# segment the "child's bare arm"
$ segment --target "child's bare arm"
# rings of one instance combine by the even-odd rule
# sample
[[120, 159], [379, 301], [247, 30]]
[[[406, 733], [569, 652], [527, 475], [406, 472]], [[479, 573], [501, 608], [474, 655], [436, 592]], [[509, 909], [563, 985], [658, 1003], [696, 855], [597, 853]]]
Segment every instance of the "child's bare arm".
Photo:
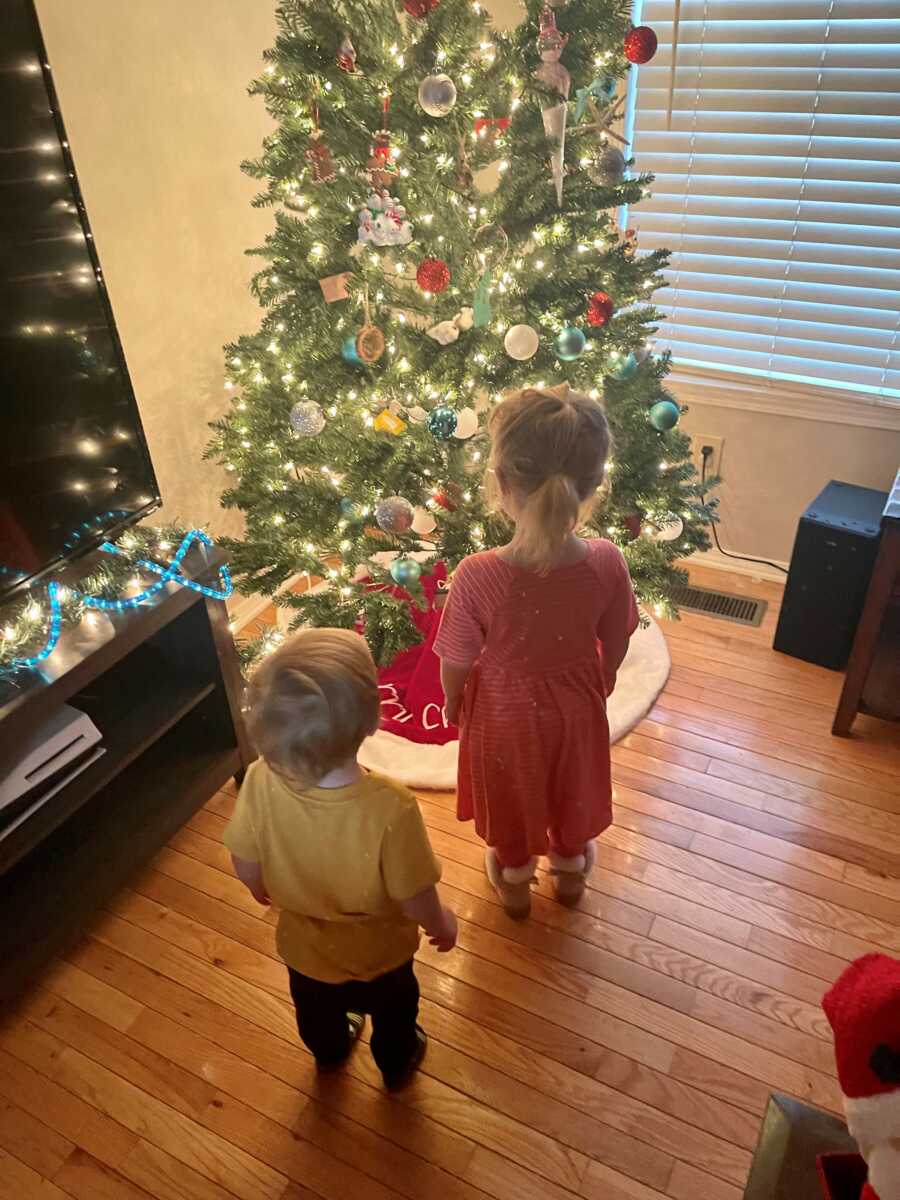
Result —
[[428, 935], [431, 943], [436, 946], [439, 952], [447, 952], [455, 946], [457, 937], [457, 923], [454, 912], [442, 905], [436, 886], [432, 886], [410, 899], [399, 904], [404, 914], [419, 924]]
[[271, 902], [264, 883], [261, 865], [257, 862], [250, 861], [239, 858], [232, 854], [231, 858], [235, 873], [240, 880], [247, 888], [256, 901], [262, 905], [269, 906]]
[[447, 719], [453, 724], [458, 724], [461, 704], [464, 689], [471, 667], [462, 667], [441, 659], [441, 681], [444, 693]]

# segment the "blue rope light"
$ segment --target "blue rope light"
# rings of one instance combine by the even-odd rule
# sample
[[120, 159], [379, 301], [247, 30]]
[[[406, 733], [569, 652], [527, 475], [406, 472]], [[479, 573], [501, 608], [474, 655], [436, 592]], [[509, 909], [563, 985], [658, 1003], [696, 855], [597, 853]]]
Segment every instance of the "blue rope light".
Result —
[[[62, 627], [62, 598], [66, 590], [87, 608], [110, 612], [122, 612], [139, 607], [155, 596], [171, 582], [194, 591], [212, 599], [225, 600], [233, 594], [233, 584], [227, 564], [220, 566], [218, 572], [220, 587], [216, 589], [198, 583], [183, 575], [180, 569], [187, 552], [196, 541], [209, 548], [214, 544], [204, 531], [196, 529], [186, 534], [168, 568], [149, 560], [138, 560], [137, 567], [159, 575], [159, 579], [135, 596], [114, 600], [89, 595], [73, 588], [67, 588], [53, 580], [47, 586], [47, 595], [50, 607], [50, 623], [46, 642], [39, 652], [29, 657], [10, 660], [0, 671], [13, 671], [32, 668], [48, 658], [58, 644]], [[125, 556], [124, 551], [114, 544], [106, 542], [99, 547], [103, 552]]]

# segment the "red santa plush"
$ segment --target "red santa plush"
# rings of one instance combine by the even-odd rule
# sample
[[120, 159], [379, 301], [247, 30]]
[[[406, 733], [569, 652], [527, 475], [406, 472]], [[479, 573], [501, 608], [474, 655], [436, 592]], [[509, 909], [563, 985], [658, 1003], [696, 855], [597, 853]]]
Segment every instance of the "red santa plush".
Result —
[[848, 1127], [868, 1165], [868, 1183], [860, 1200], [900, 1200], [900, 961], [881, 954], [868, 954], [850, 964], [823, 999], [823, 1007], [834, 1033], [837, 1072], [844, 1096]]

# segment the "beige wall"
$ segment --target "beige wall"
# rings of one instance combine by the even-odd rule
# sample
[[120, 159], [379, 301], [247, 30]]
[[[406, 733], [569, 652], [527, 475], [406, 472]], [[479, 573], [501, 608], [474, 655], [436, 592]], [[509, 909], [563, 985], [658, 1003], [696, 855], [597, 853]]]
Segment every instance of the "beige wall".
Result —
[[724, 550], [781, 561], [789, 561], [798, 519], [804, 509], [831, 479], [888, 491], [900, 463], [900, 432], [866, 428], [756, 411], [742, 411], [692, 401], [680, 425], [691, 435], [724, 437], [719, 536]]
[[[238, 171], [240, 159], [254, 156], [269, 126], [262, 102], [246, 96], [245, 86], [258, 71], [261, 51], [273, 41], [274, 0], [37, 0], [69, 133], [168, 513], [185, 521], [211, 521], [214, 529], [236, 528], [236, 514], [225, 520], [216, 508], [222, 480], [217, 467], [200, 462], [209, 420], [223, 408], [221, 344], [256, 324], [259, 310], [245, 288], [254, 265], [242, 251], [260, 242], [271, 224], [271, 211], [250, 208], [255, 185]], [[900, 433], [716, 407], [695, 401], [683, 424], [690, 433], [725, 436], [722, 539], [727, 549], [782, 560], [788, 559], [798, 515], [830, 477], [884, 489], [900, 460]], [[514, 25], [521, 11], [513, 0], [495, 0], [489, 5], [500, 25]]]
[[257, 185], [238, 170], [241, 159], [255, 156], [270, 125], [261, 101], [248, 99], [245, 86], [259, 72], [261, 52], [274, 38], [274, 2], [259, 0], [38, 0], [38, 10], [65, 120], [168, 516], [225, 528], [218, 504], [223, 479], [218, 467], [200, 460], [208, 433], [206, 423], [222, 410], [222, 344], [257, 323], [259, 311], [246, 286], [255, 264], [242, 251], [260, 242], [271, 222], [271, 213], [249, 206]]

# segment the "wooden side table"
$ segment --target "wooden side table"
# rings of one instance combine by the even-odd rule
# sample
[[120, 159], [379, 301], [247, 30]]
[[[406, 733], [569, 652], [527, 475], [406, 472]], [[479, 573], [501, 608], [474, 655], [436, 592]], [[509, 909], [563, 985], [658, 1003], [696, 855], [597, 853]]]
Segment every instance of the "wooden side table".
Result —
[[843, 687], [832, 729], [834, 735], [847, 736], [858, 711], [889, 720], [900, 719], [900, 470], [882, 514], [880, 545], [869, 587], [848, 663]]

